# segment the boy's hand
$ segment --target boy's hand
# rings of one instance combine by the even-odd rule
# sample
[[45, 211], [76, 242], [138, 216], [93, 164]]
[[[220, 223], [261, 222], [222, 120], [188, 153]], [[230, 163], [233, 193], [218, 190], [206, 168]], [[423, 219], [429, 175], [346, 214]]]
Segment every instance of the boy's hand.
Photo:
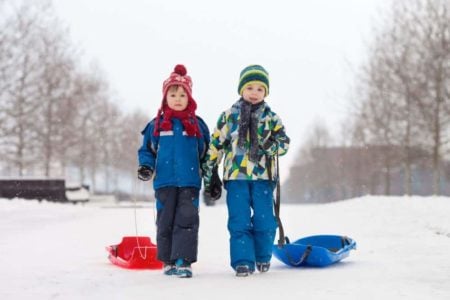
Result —
[[210, 186], [205, 186], [204, 195], [206, 197], [210, 198], [215, 201], [216, 200], [220, 199], [222, 190], [221, 187], [222, 186], [216, 186], [208, 185]]
[[138, 167], [138, 178], [143, 181], [147, 181], [151, 179], [153, 174], [153, 172], [150, 167], [143, 165]]
[[205, 180], [205, 188], [204, 193], [206, 197], [210, 197], [213, 200], [217, 200], [221, 197], [222, 189], [222, 183], [218, 174], [218, 170], [217, 166], [213, 169], [211, 178], [210, 178], [209, 182]]
[[[263, 153], [269, 153], [273, 149], [275, 145], [278, 146], [278, 144], [274, 136], [272, 135], [270, 135], [269, 138], [260, 144], [260, 148], [265, 152]], [[276, 148], [278, 148], [277, 146]]]

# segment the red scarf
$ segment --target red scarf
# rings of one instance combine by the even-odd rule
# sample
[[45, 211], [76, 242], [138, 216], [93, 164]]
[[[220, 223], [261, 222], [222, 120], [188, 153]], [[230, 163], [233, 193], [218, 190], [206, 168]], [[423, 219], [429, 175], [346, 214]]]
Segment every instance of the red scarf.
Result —
[[[188, 136], [192, 136], [201, 137], [201, 133], [199, 128], [197, 119], [195, 115], [196, 106], [194, 101], [189, 101], [188, 105], [186, 109], [182, 111], [176, 111], [168, 107], [166, 102], [164, 99], [162, 109], [159, 108], [155, 123], [154, 132], [154, 136], [159, 136], [159, 132], [162, 130], [164, 131], [168, 131], [172, 130], [172, 118], [176, 118], [180, 120]], [[161, 114], [163, 118], [160, 124], [160, 120]]]

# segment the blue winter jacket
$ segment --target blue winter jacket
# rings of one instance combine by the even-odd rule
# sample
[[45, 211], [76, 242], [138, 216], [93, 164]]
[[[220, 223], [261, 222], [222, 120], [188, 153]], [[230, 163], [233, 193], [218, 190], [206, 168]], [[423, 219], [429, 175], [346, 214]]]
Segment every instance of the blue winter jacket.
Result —
[[180, 120], [172, 117], [172, 131], [160, 131], [160, 136], [153, 136], [155, 122], [155, 118], [142, 130], [143, 138], [143, 143], [138, 152], [139, 165], [145, 165], [152, 169], [154, 173], [153, 182], [153, 188], [156, 189], [168, 186], [187, 187], [196, 187], [200, 189], [202, 176], [200, 167], [208, 149], [210, 138], [210, 134], [207, 126], [201, 118], [197, 117], [201, 134], [200, 138], [187, 136]]

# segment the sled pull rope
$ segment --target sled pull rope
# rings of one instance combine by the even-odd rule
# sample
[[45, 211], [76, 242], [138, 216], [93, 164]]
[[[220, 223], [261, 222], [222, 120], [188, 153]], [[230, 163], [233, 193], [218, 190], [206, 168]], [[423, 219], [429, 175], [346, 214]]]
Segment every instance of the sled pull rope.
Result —
[[341, 242], [342, 248], [346, 248], [344, 247], [351, 244], [351, 241], [349, 237], [345, 236], [341, 236]]
[[[276, 155], [276, 187], [276, 197], [274, 203], [274, 207], [275, 215], [278, 225], [279, 231], [278, 248], [282, 248], [286, 242], [287, 237], [285, 237], [282, 222], [280, 216], [281, 197], [280, 186], [279, 165], [279, 159], [278, 148], [277, 146]], [[278, 147], [278, 142], [277, 145]]]
[[137, 195], [137, 180], [135, 177], [134, 182], [134, 190], [133, 194], [134, 204], [134, 221], [135, 225], [136, 241], [138, 249], [140, 256], [143, 260], [145, 260], [147, 255], [147, 247], [145, 247], [144, 254], [142, 254], [141, 246], [140, 245], [138, 236], [137, 215], [137, 199], [136, 201]]
[[312, 251], [312, 246], [310, 245], [308, 245], [305, 250], [299, 261], [295, 262], [292, 257], [286, 249], [284, 249], [286, 255], [289, 260], [290, 263], [295, 266], [298, 266], [307, 261], [307, 260], [309, 256]]

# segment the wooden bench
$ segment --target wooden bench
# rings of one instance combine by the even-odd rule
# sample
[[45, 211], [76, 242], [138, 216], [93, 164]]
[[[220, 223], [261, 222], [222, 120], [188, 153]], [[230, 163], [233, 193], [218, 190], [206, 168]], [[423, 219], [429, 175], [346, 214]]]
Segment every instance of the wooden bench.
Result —
[[15, 198], [34, 199], [41, 200], [45, 199], [49, 201], [62, 202], [67, 202], [65, 191], [65, 179], [0, 179], [0, 198], [8, 198], [10, 199]]

